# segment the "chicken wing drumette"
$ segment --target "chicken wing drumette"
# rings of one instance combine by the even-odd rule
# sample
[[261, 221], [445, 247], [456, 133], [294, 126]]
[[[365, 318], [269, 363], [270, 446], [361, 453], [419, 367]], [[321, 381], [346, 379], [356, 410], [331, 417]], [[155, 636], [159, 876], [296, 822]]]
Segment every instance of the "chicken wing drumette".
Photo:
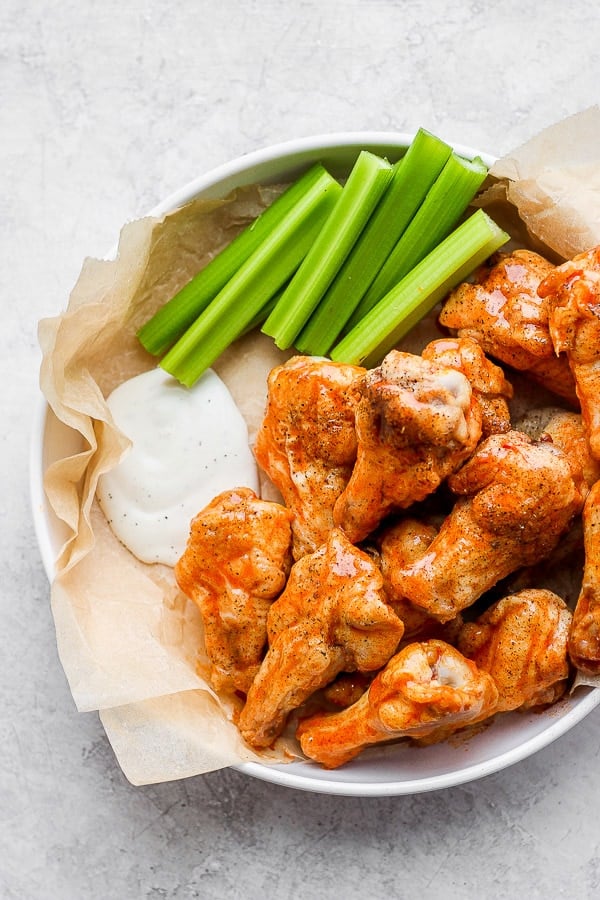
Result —
[[333, 523], [333, 506], [348, 482], [356, 457], [356, 438], [354, 424], [354, 409], [359, 396], [355, 385], [365, 369], [320, 359], [298, 356], [272, 370], [269, 376], [267, 409], [254, 449], [257, 461], [281, 493], [285, 503], [293, 515], [293, 551], [295, 559], [314, 551], [325, 541]]
[[291, 514], [282, 505], [259, 499], [248, 487], [221, 493], [193, 519], [186, 549], [176, 565], [175, 574], [180, 589], [198, 605], [204, 623], [206, 650], [212, 665], [211, 681], [216, 690], [238, 690], [246, 694], [258, 670], [265, 652], [267, 640], [267, 614], [272, 602], [283, 590], [291, 565]]
[[402, 351], [391, 351], [379, 367], [368, 371], [358, 382], [361, 397], [356, 409], [357, 458], [349, 482], [334, 506], [334, 520], [354, 543], [363, 540], [391, 510], [405, 508], [427, 496], [472, 453], [481, 435], [481, 411], [467, 378], [459, 371]]
[[480, 268], [474, 283], [463, 283], [450, 293], [440, 315], [440, 323], [456, 332], [459, 336], [472, 338], [480, 344], [486, 353], [517, 370], [525, 373], [535, 381], [551, 391], [577, 404], [574, 381], [566, 357], [556, 355], [550, 335], [548, 316], [548, 304], [537, 293], [538, 286], [554, 267], [540, 255], [527, 250], [517, 250], [510, 254], [498, 254], [492, 258], [492, 266]]
[[488, 360], [482, 348], [476, 341], [466, 337], [437, 339], [428, 344], [422, 352], [423, 358], [455, 369], [463, 373], [468, 379], [482, 412], [482, 437], [495, 433], [507, 432], [512, 427], [508, 402], [513, 397], [513, 388], [505, 377], [501, 368]]
[[521, 432], [511, 431], [502, 435], [492, 435], [484, 441], [463, 468], [449, 479], [449, 487], [460, 497], [424, 556], [394, 575], [395, 590], [443, 622], [454, 618], [459, 611], [469, 606], [498, 581], [522, 566], [531, 565], [549, 555], [582, 506], [583, 499], [565, 454], [549, 441], [534, 442]]
[[395, 573], [401, 571], [424, 556], [439, 531], [436, 527], [414, 518], [408, 517], [386, 528], [378, 538], [379, 554], [379, 561], [384, 581], [384, 587], [390, 604], [404, 624], [403, 641], [436, 637], [452, 642], [454, 622], [443, 625], [420, 607], [414, 605], [396, 588]]
[[518, 430], [522, 430], [535, 440], [550, 438], [554, 444], [564, 452], [572, 467], [573, 474], [584, 498], [592, 486], [600, 477], [600, 462], [591, 453], [586, 431], [581, 414], [558, 408], [531, 409], [517, 424]]
[[497, 686], [499, 695], [495, 712], [530, 708], [553, 703], [561, 697], [566, 689], [569, 670], [567, 643], [572, 615], [562, 599], [549, 590], [529, 589], [506, 597], [495, 603], [475, 621], [463, 625], [458, 637], [457, 646], [464, 655], [473, 660], [480, 669], [489, 673]]
[[539, 285], [538, 293], [548, 305], [549, 311], [550, 334], [557, 354], [564, 351], [572, 371], [591, 450], [596, 458], [600, 460], [600, 245], [554, 269]]
[[293, 566], [285, 591], [269, 610], [268, 620], [269, 650], [250, 689], [238, 723], [242, 735], [251, 746], [261, 748], [271, 745], [284, 728], [288, 714], [303, 703], [312, 693], [328, 684], [342, 671], [372, 672], [382, 667], [394, 653], [403, 634], [403, 625], [386, 601], [381, 573], [371, 557], [352, 545], [339, 529], [332, 529], [326, 543], [314, 553], [303, 557]]
[[368, 746], [405, 737], [424, 737], [442, 728], [460, 728], [488, 716], [496, 705], [498, 693], [492, 678], [447, 643], [436, 639], [419, 643], [411, 643], [393, 657], [381, 672], [377, 674], [368, 690], [355, 704], [339, 713], [318, 715], [305, 719], [300, 725], [297, 732], [303, 753], [328, 768], [335, 768], [351, 760]]
[[600, 675], [600, 482], [597, 482], [588, 494], [583, 511], [583, 523], [585, 558], [582, 586], [575, 609], [569, 639], [569, 653], [574, 666], [590, 675]]

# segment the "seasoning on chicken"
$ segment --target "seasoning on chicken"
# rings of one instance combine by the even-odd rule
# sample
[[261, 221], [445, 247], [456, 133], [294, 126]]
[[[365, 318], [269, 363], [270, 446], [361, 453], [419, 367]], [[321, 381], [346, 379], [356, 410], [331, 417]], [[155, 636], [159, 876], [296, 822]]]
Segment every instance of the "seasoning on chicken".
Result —
[[356, 408], [357, 459], [349, 482], [334, 506], [334, 523], [342, 528], [352, 542], [362, 541], [392, 510], [405, 508], [431, 494], [451, 472], [455, 471], [471, 454], [481, 435], [481, 411], [467, 378], [460, 372], [408, 353], [393, 350], [387, 355], [379, 367], [367, 372], [358, 382], [361, 398]]
[[494, 433], [501, 433], [510, 430], [511, 426], [510, 412], [508, 402], [513, 396], [513, 386], [507, 381], [501, 368], [490, 361], [479, 344], [468, 337], [436, 339], [427, 345], [422, 352], [422, 358], [461, 371], [468, 379], [482, 412], [482, 436], [486, 437]]
[[463, 283], [451, 292], [442, 309], [439, 320], [441, 324], [457, 332], [460, 337], [468, 337], [477, 341], [489, 355], [519, 371], [526, 373], [532, 380], [577, 405], [574, 380], [565, 356], [557, 356], [551, 339], [548, 320], [548, 305], [537, 293], [538, 286], [554, 267], [540, 255], [527, 250], [517, 250], [510, 254], [495, 254], [491, 267], [481, 267], [474, 283]]
[[267, 639], [267, 613], [273, 601], [283, 590], [291, 565], [291, 516], [288, 510], [276, 503], [261, 500], [247, 487], [218, 494], [193, 520], [186, 550], [175, 566], [175, 575], [180, 589], [198, 605], [204, 622], [206, 650], [212, 665], [211, 682], [216, 690], [238, 690], [246, 694], [258, 670], [265, 651]]
[[460, 728], [488, 716], [496, 705], [498, 693], [492, 678], [447, 643], [436, 639], [419, 643], [411, 643], [393, 657], [383, 670], [375, 677], [368, 691], [352, 706], [338, 713], [318, 715], [305, 719], [298, 728], [297, 734], [304, 754], [328, 768], [335, 768], [351, 760], [368, 746], [406, 737], [424, 737], [442, 728]]
[[413, 638], [434, 621], [425, 610], [412, 604], [402, 593], [397, 591], [395, 581], [395, 572], [403, 569], [426, 554], [428, 548], [437, 534], [437, 529], [433, 526], [414, 518], [405, 518], [385, 529], [378, 540], [380, 557], [380, 565], [384, 581], [384, 587], [390, 604], [404, 624], [404, 639]]
[[357, 379], [366, 371], [362, 368], [308, 357], [297, 356], [272, 370], [268, 379], [268, 399], [266, 413], [258, 434], [254, 450], [257, 461], [281, 493], [285, 503], [293, 515], [293, 551], [295, 560], [313, 552], [324, 543], [333, 525], [333, 506], [348, 482], [356, 457], [356, 438], [354, 424], [354, 410], [358, 398]]
[[443, 622], [454, 618], [459, 611], [469, 606], [497, 582], [522, 566], [531, 565], [549, 555], [582, 506], [583, 500], [565, 454], [549, 441], [534, 442], [520, 432], [512, 431], [502, 435], [492, 435], [483, 442], [469, 461], [448, 482], [452, 492], [461, 495], [423, 558], [395, 573], [395, 586], [406, 598]]
[[530, 589], [503, 598], [495, 603], [475, 621], [463, 625], [458, 637], [457, 648], [481, 669], [489, 673], [498, 688], [499, 696], [495, 712], [532, 708], [553, 703], [564, 694], [569, 674], [567, 643], [572, 615], [564, 601], [550, 590]]
[[549, 312], [550, 334], [557, 354], [564, 351], [573, 375], [591, 450], [596, 459], [600, 459], [600, 245], [586, 253], [581, 254], [553, 270], [539, 285], [538, 292], [548, 305]]
[[583, 672], [592, 675], [600, 675], [600, 482], [597, 482], [588, 494], [582, 515], [584, 536], [585, 558], [582, 587], [575, 609], [569, 639], [569, 654], [574, 665]]
[[573, 475], [584, 498], [592, 486], [600, 477], [600, 462], [591, 454], [586, 432], [581, 414], [557, 408], [547, 408], [539, 410], [530, 410], [518, 424], [518, 428], [526, 433], [535, 440], [549, 438], [564, 452], [572, 466]]
[[370, 556], [353, 546], [339, 529], [332, 529], [326, 543], [315, 552], [302, 558], [292, 568], [286, 589], [270, 609], [268, 617], [269, 650], [248, 693], [246, 704], [240, 715], [238, 726], [244, 738], [252, 747], [263, 748], [271, 745], [284, 728], [288, 714], [303, 703], [312, 693], [324, 687], [343, 671], [373, 672], [382, 667], [394, 653], [403, 634], [403, 624], [386, 602], [381, 573]]

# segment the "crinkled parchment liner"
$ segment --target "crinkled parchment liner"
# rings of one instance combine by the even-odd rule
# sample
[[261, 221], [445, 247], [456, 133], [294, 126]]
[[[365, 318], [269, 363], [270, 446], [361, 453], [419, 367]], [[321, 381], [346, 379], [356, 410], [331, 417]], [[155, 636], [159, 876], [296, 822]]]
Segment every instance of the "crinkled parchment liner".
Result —
[[[133, 784], [154, 783], [198, 774], [246, 760], [283, 761], [293, 757], [292, 745], [284, 739], [273, 752], [257, 755], [244, 746], [232, 721], [236, 700], [217, 696], [207, 682], [201, 619], [195, 606], [178, 591], [171, 568], [140, 563], [114, 537], [94, 499], [98, 476], [116, 465], [129, 444], [114, 426], [104, 398], [122, 381], [156, 365], [134, 337], [138, 327], [276, 196], [281, 187], [243, 188], [223, 201], [194, 201], [162, 219], [145, 218], [123, 227], [115, 260], [86, 260], [64, 315], [41, 321], [39, 332], [43, 355], [40, 385], [54, 413], [82, 441], [80, 450], [50, 464], [44, 483], [50, 504], [69, 535], [58, 559], [51, 597], [59, 652], [76, 705], [81, 710], [97, 709], [124, 773]], [[495, 165], [479, 202], [520, 241], [533, 243], [560, 260], [600, 242], [600, 110], [594, 108], [555, 125]], [[228, 385], [249, 424], [250, 442], [264, 406], [266, 374], [282, 357], [267, 338], [249, 336], [230, 349], [215, 366]]]

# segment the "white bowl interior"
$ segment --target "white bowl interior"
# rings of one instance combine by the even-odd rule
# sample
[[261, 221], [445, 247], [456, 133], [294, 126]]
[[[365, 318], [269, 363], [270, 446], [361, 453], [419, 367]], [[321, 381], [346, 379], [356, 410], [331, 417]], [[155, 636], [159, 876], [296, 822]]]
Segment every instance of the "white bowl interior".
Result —
[[[237, 768], [257, 778], [298, 789], [335, 794], [374, 796], [409, 794], [440, 789], [473, 780], [498, 771], [529, 756], [568, 731], [600, 703], [600, 690], [580, 687], [573, 695], [543, 713], [524, 714], [516, 713], [502, 716], [471, 738], [422, 748], [398, 744], [369, 749], [356, 760], [338, 770], [327, 771], [308, 761], [276, 766], [247, 763]], [[320, 161], [336, 176], [347, 173], [360, 149], [370, 149], [394, 161], [410, 143], [413, 135], [381, 133], [350, 133], [319, 136], [286, 143], [249, 154], [214, 170], [187, 185], [153, 209], [150, 214], [162, 215], [198, 196], [210, 199], [225, 196], [234, 188], [253, 183], [271, 183], [290, 179], [311, 164]], [[43, 475], [50, 462], [81, 449], [78, 436], [58, 420], [42, 398], [36, 411], [31, 442], [30, 476], [33, 517], [42, 559], [49, 579], [53, 577], [55, 561], [66, 536], [64, 527], [49, 507], [43, 488]], [[478, 154], [491, 166], [494, 157], [461, 145], [453, 145], [460, 154], [470, 158]]]

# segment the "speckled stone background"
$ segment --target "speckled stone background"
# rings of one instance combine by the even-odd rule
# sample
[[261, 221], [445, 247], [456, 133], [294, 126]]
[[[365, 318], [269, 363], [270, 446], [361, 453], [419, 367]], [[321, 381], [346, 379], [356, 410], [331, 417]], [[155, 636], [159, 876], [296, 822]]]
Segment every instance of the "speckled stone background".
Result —
[[0, 714], [0, 897], [6, 900], [98, 900], [106, 898], [380, 898], [591, 898], [600, 896], [600, 710], [535, 757], [471, 785], [416, 797], [362, 800], [301, 793], [256, 781], [231, 770], [155, 787], [133, 788], [122, 776], [96, 716], [76, 713], [56, 653], [47, 581], [39, 558], [29, 510], [27, 460], [32, 412], [37, 400], [37, 319], [62, 309], [85, 255], [102, 255], [115, 241], [120, 227], [196, 175], [243, 152], [296, 136], [346, 129], [413, 130], [422, 125], [449, 139], [503, 154], [552, 122], [599, 101], [600, 7], [585, 0], [458, 2], [451, 0], [219, 0], [183, 0], [170, 4], [152, 0], [2, 0], [0, 7], [0, 266], [2, 419]]

